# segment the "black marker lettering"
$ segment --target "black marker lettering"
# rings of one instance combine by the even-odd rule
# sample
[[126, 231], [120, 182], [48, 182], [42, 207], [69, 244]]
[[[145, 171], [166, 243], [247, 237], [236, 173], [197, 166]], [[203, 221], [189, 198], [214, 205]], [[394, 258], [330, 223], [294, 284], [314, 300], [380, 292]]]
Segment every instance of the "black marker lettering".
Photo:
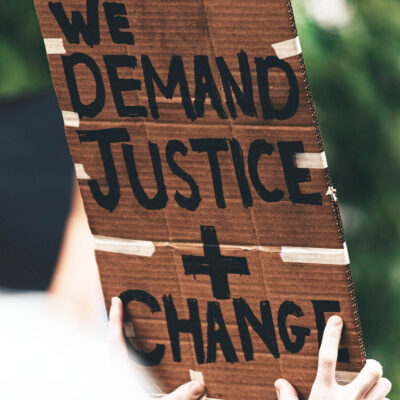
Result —
[[172, 140], [168, 142], [166, 149], [166, 157], [168, 164], [170, 168], [173, 173], [184, 181], [190, 186], [191, 192], [191, 197], [186, 197], [176, 191], [175, 195], [175, 199], [179, 206], [186, 209], [192, 211], [196, 210], [200, 203], [201, 199], [199, 192], [199, 188], [192, 176], [187, 173], [181, 168], [177, 164], [174, 158], [174, 154], [178, 152], [184, 156], [186, 156], [188, 150], [186, 146], [181, 142], [177, 140]]
[[[83, 53], [74, 53], [69, 56], [63, 56], [61, 57], [65, 75], [66, 81], [74, 111], [78, 113], [80, 117], [84, 116], [91, 117], [95, 117], [103, 109], [105, 102], [105, 89], [100, 70], [94, 60], [89, 56]], [[96, 88], [95, 93], [95, 98], [90, 104], [83, 104], [80, 98], [75, 75], [74, 67], [79, 64], [83, 64], [90, 70], [95, 81]]]
[[303, 312], [299, 306], [294, 303], [290, 301], [286, 301], [281, 304], [278, 313], [278, 325], [280, 336], [285, 347], [289, 352], [294, 353], [298, 353], [303, 348], [305, 341], [305, 337], [310, 335], [310, 329], [305, 327], [293, 326], [290, 327], [291, 333], [297, 338], [294, 342], [290, 339], [286, 322], [288, 315], [293, 315], [298, 318], [304, 316]]
[[213, 107], [216, 111], [220, 119], [227, 119], [227, 116], [222, 106], [221, 98], [212, 75], [211, 68], [209, 62], [208, 56], [198, 55], [194, 57], [195, 85], [195, 99], [194, 103], [196, 111], [198, 117], [204, 117], [204, 105], [206, 92], [209, 96]]
[[222, 185], [221, 174], [218, 158], [218, 152], [223, 151], [228, 151], [228, 145], [226, 139], [218, 138], [206, 138], [202, 139], [190, 139], [192, 150], [199, 153], [206, 152], [208, 155], [209, 162], [214, 188], [216, 203], [219, 208], [226, 208]]
[[179, 84], [182, 103], [186, 113], [186, 117], [193, 121], [196, 117], [191, 98], [181, 56], [172, 56], [168, 76], [167, 85], [165, 85], [160, 78], [147, 55], [142, 55], [141, 59], [144, 77], [150, 110], [153, 118], [158, 119], [159, 115], [155, 92], [154, 83], [155, 83], [165, 98], [172, 99], [175, 90], [178, 84]]
[[134, 156], [134, 149], [132, 145], [124, 144], [122, 148], [129, 179], [132, 190], [137, 200], [141, 206], [149, 210], [160, 210], [166, 206], [168, 198], [164, 181], [158, 145], [149, 141], [148, 145], [152, 162], [154, 175], [157, 187], [157, 193], [153, 198], [149, 198], [145, 192], [143, 187], [140, 182]]
[[[333, 301], [313, 300], [312, 302], [314, 310], [315, 315], [315, 319], [318, 332], [318, 343], [320, 348], [322, 341], [323, 333], [325, 329], [326, 324], [325, 317], [325, 313], [340, 313], [340, 303], [337, 301]], [[338, 352], [338, 361], [341, 362], [349, 363], [350, 361], [349, 353], [348, 349], [344, 348], [340, 348]]]
[[216, 234], [215, 227], [211, 226], [201, 226], [201, 237], [203, 245], [204, 256], [181, 255], [185, 271], [185, 275], [209, 275], [211, 282], [213, 296], [217, 299], [226, 299], [230, 298], [230, 292], [228, 278], [228, 274], [245, 275], [250, 275], [246, 258], [242, 257], [226, 256], [222, 256]]
[[88, 182], [89, 187], [94, 198], [99, 205], [111, 212], [117, 207], [120, 196], [120, 191], [118, 178], [112, 153], [111, 147], [111, 143], [129, 142], [130, 138], [125, 128], [112, 128], [112, 129], [85, 131], [79, 130], [77, 131], [80, 142], [97, 142], [99, 147], [107, 182], [109, 189], [108, 194], [104, 195], [97, 180], [91, 179]]
[[114, 43], [119, 44], [123, 44], [134, 45], [134, 37], [132, 33], [128, 31], [123, 31], [120, 29], [129, 29], [129, 22], [126, 16], [127, 14], [125, 5], [122, 3], [113, 3], [105, 2], [103, 5], [111, 37]]
[[[226, 327], [221, 311], [220, 306], [218, 302], [208, 302], [207, 317], [208, 326], [207, 333], [207, 339], [208, 343], [207, 352], [207, 363], [216, 363], [216, 344], [219, 343], [226, 361], [232, 363], [239, 362], [234, 348]], [[215, 325], [218, 323], [219, 329], [215, 330]]]
[[253, 354], [253, 347], [248, 325], [249, 323], [276, 359], [280, 356], [273, 322], [270, 304], [268, 301], [261, 301], [260, 304], [261, 323], [257, 318], [247, 303], [243, 298], [239, 299], [234, 299], [233, 302], [236, 318], [244, 354], [246, 361], [250, 361], [254, 359]]
[[261, 181], [258, 171], [258, 166], [261, 155], [266, 154], [271, 155], [274, 150], [274, 146], [261, 139], [252, 142], [250, 146], [248, 156], [248, 160], [249, 174], [254, 187], [261, 199], [267, 202], [278, 202], [284, 197], [284, 192], [278, 189], [271, 191], [267, 190]]
[[304, 152], [304, 148], [302, 142], [298, 141], [299, 142], [278, 142], [278, 146], [281, 158], [290, 200], [294, 203], [317, 205], [322, 205], [322, 197], [320, 193], [305, 194], [301, 193], [299, 183], [302, 182], [306, 182], [311, 180], [309, 170], [304, 168], [295, 168], [293, 159], [296, 153]]
[[56, 20], [66, 38], [69, 43], [78, 44], [80, 43], [79, 33], [81, 35], [87, 45], [92, 47], [100, 43], [99, 25], [98, 6], [98, 0], [86, 0], [87, 20], [87, 24], [85, 21], [80, 11], [72, 11], [71, 16], [71, 23], [69, 20], [61, 2], [54, 3], [50, 1], [48, 4], [49, 8]]
[[238, 55], [239, 65], [243, 87], [243, 91], [241, 91], [232, 74], [227, 66], [223, 57], [217, 57], [216, 61], [220, 74], [226, 98], [226, 103], [232, 118], [236, 119], [237, 114], [233, 100], [232, 91], [234, 92], [237, 104], [238, 104], [244, 114], [248, 116], [256, 116], [256, 111], [254, 101], [251, 75], [247, 55], [242, 49]]
[[[282, 60], [275, 56], [269, 56], [265, 58], [255, 58], [257, 73], [259, 93], [264, 119], [274, 119], [283, 120], [288, 119], [294, 115], [297, 111], [299, 103], [299, 90], [296, 77], [291, 67], [286, 61]], [[270, 95], [268, 74], [270, 68], [278, 68], [284, 71], [288, 80], [290, 88], [286, 105], [281, 109], [275, 109], [271, 102]]]
[[168, 296], [163, 296], [164, 307], [173, 356], [173, 360], [176, 362], [181, 362], [180, 337], [180, 333], [189, 333], [192, 335], [194, 343], [197, 362], [200, 364], [204, 364], [204, 347], [197, 301], [196, 299], [188, 299], [187, 301], [189, 312], [189, 319], [186, 320], [178, 318], [171, 294]]
[[117, 69], [122, 67], [135, 69], [137, 65], [136, 57], [127, 55], [105, 55], [104, 59], [109, 79], [115, 105], [117, 112], [120, 117], [147, 117], [147, 109], [142, 106], [125, 105], [122, 94], [123, 91], [132, 91], [141, 90], [141, 84], [140, 80], [134, 79], [123, 79], [118, 77]]
[[238, 184], [242, 199], [243, 206], [246, 208], [253, 206], [253, 201], [245, 171], [243, 153], [239, 143], [236, 139], [230, 139], [229, 141], [231, 149], [232, 157], [236, 176]]
[[[148, 305], [152, 313], [159, 312], [161, 311], [159, 304], [155, 298], [147, 292], [140, 290], [129, 290], [124, 292], [119, 296], [123, 304], [124, 308], [124, 313], [126, 313], [127, 308], [128, 304], [132, 301], [136, 301]], [[142, 365], [151, 366], [158, 365], [161, 361], [164, 355], [165, 351], [165, 346], [160, 344], [156, 344], [154, 350], [150, 352], [146, 352], [139, 350], [132, 345], [130, 341], [126, 338], [126, 343], [128, 347], [132, 352], [138, 356], [139, 361], [142, 361]]]

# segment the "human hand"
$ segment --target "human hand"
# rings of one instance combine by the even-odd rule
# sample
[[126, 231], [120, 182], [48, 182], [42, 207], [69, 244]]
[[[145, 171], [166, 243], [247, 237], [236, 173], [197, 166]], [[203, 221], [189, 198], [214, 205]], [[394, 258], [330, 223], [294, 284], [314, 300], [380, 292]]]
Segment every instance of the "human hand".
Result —
[[[107, 337], [107, 344], [108, 350], [115, 354], [118, 354], [117, 359], [124, 358], [128, 358], [128, 351], [125, 340], [123, 328], [123, 308], [122, 301], [117, 297], [113, 297], [112, 299], [109, 317], [109, 321]], [[197, 400], [203, 394], [205, 389], [203, 384], [195, 381], [184, 383], [174, 391], [161, 398], [161, 400]], [[131, 373], [135, 373], [134, 369]]]
[[[344, 386], [339, 385], [336, 381], [335, 376], [336, 365], [339, 345], [343, 324], [342, 318], [333, 315], [328, 321], [324, 333], [319, 353], [317, 376], [313, 384], [309, 400], [384, 400], [386, 395], [391, 391], [391, 384], [389, 380], [382, 377], [382, 366], [376, 360], [367, 360], [366, 364], [356, 378], [350, 383]], [[279, 379], [275, 382], [275, 386], [279, 400], [298, 400], [299, 398], [293, 386], [287, 381], [283, 379]]]

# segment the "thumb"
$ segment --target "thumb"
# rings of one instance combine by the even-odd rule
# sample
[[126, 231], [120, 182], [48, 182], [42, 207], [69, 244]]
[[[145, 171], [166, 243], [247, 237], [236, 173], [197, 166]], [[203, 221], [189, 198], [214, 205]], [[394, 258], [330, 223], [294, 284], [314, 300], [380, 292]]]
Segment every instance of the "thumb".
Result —
[[117, 297], [113, 297], [111, 303], [107, 336], [107, 341], [109, 346], [123, 349], [125, 346], [125, 342], [123, 330], [123, 306], [121, 300]]
[[275, 383], [274, 385], [277, 392], [277, 394], [278, 400], [297, 400], [299, 399], [296, 391], [291, 384], [287, 381], [283, 379], [278, 379]]
[[196, 400], [203, 394], [205, 389], [203, 384], [193, 381], [185, 384], [179, 387], [171, 393], [163, 397], [162, 400]]

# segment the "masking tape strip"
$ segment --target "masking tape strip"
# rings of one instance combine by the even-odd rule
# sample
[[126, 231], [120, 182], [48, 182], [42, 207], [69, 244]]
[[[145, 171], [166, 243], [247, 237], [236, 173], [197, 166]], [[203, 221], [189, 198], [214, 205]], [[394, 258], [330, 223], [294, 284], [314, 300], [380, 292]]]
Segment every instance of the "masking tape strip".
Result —
[[318, 153], [296, 153], [295, 155], [295, 159], [297, 168], [318, 169], [324, 169], [328, 168], [326, 156], [325, 152], [322, 152]]
[[297, 55], [299, 55], [302, 51], [300, 43], [298, 36], [295, 37], [295, 38], [280, 42], [271, 45], [273, 48], [276, 54], [279, 59], [283, 59], [291, 57]]
[[83, 164], [75, 163], [74, 165], [77, 179], [87, 180], [91, 179], [89, 175], [86, 172]]
[[134, 328], [132, 322], [124, 322], [123, 326], [125, 337], [130, 338], [131, 338], [135, 337], [135, 333]]
[[345, 385], [353, 381], [358, 374], [357, 372], [341, 371], [336, 371], [335, 376], [336, 376], [336, 380], [339, 385]]
[[280, 255], [283, 262], [298, 263], [320, 264], [329, 265], [346, 265], [350, 264], [346, 243], [343, 244], [343, 249], [310, 248], [306, 247], [289, 247], [283, 246], [281, 249]]
[[79, 127], [80, 123], [79, 117], [78, 113], [70, 111], [62, 111], [62, 116], [64, 121], [64, 125], [66, 126], [75, 127]]
[[194, 381], [198, 382], [204, 385], [205, 385], [204, 377], [201, 371], [197, 371], [189, 369], [190, 380]]
[[146, 257], [151, 257], [155, 251], [155, 247], [152, 241], [147, 241], [133, 240], [127, 239], [117, 238], [94, 235], [94, 244], [95, 250], [103, 251], [107, 252], [116, 253]]
[[63, 39], [59, 38], [45, 38], [44, 41], [45, 49], [47, 54], [66, 54], [66, 50], [63, 44]]

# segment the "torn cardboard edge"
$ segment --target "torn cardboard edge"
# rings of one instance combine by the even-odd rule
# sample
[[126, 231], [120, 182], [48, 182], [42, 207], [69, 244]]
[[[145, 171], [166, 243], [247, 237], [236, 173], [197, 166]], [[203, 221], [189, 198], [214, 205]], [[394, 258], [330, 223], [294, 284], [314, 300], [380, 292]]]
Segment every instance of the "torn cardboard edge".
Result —
[[[302, 74], [304, 87], [306, 96], [311, 114], [316, 137], [321, 152], [324, 152], [324, 147], [320, 128], [313, 97], [302, 51], [298, 56]], [[358, 303], [355, 291], [350, 265], [346, 265], [346, 271], [348, 278], [348, 286], [351, 298], [352, 308], [360, 350], [362, 361], [365, 365], [366, 359], [366, 350], [363, 338]], [[332, 209], [336, 222], [339, 237], [341, 242], [345, 243], [343, 224], [338, 206], [336, 194], [333, 189], [331, 177], [328, 169], [325, 169], [325, 177], [328, 188], [332, 188], [331, 203], [332, 201]], [[291, 0], [286, 0], [287, 9], [292, 32], [294, 36], [298, 38], [298, 34]]]

